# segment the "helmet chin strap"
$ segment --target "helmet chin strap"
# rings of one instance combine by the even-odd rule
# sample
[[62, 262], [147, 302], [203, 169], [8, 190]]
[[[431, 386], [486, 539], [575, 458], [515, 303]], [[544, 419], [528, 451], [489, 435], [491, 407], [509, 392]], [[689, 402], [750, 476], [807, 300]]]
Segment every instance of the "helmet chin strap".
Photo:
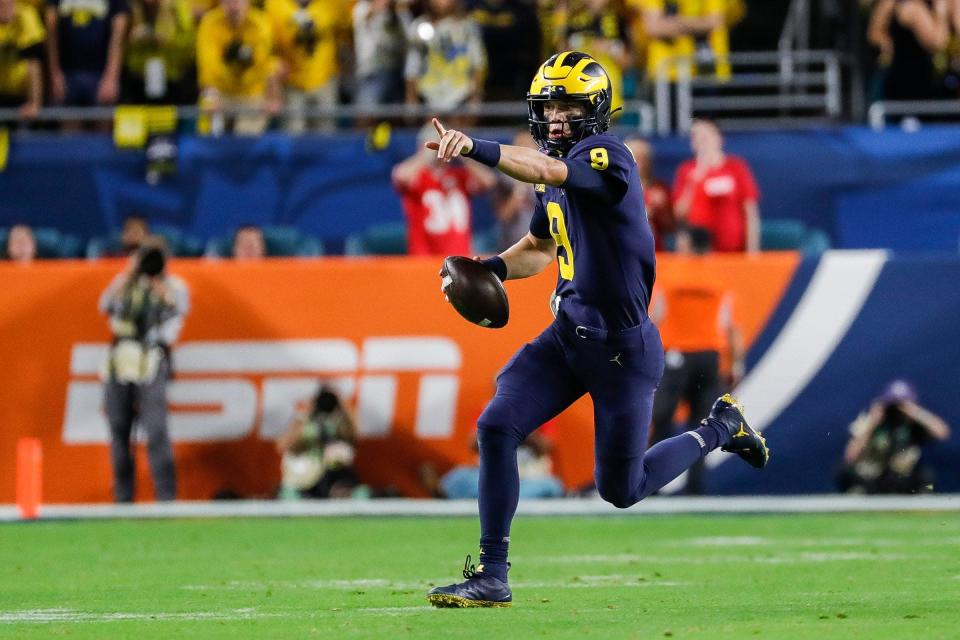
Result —
[[563, 139], [567, 146], [563, 153], [568, 153], [570, 149], [587, 135], [586, 118], [578, 118], [571, 121], [566, 121], [570, 128], [570, 134], [564, 137]]

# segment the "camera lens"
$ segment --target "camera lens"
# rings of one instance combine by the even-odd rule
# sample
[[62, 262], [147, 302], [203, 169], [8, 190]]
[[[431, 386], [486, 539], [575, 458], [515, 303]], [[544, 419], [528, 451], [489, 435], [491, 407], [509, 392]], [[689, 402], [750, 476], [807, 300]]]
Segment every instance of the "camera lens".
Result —
[[139, 272], [150, 277], [159, 275], [164, 271], [165, 265], [165, 257], [163, 251], [157, 248], [149, 248], [142, 253], [139, 262]]

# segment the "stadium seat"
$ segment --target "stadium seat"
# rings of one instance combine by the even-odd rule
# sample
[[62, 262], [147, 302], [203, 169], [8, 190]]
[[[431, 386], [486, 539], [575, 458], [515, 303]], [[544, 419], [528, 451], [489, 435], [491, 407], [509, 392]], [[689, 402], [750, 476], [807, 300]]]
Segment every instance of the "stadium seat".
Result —
[[[58, 229], [49, 227], [40, 227], [32, 229], [37, 249], [37, 257], [42, 259], [57, 258], [76, 258], [81, 256], [82, 241], [74, 235], [61, 233]], [[4, 228], [0, 230], [0, 246], [5, 248], [9, 229]]]
[[797, 250], [809, 255], [817, 255], [830, 248], [831, 244], [830, 236], [822, 230], [808, 227], [801, 220], [785, 219], [776, 219], [772, 220], [761, 220], [761, 249], [766, 250]]
[[[311, 257], [322, 256], [324, 252], [324, 247], [321, 241], [314, 237], [303, 233], [295, 227], [289, 226], [273, 226], [262, 228], [268, 257]], [[209, 257], [220, 257], [224, 258], [232, 256], [233, 233], [226, 236], [212, 238], [207, 242], [205, 254]]]
[[[172, 255], [182, 257], [196, 257], [203, 254], [203, 243], [201, 239], [193, 235], [185, 233], [178, 227], [171, 225], [154, 225], [151, 232], [163, 237], [168, 249]], [[95, 236], [86, 243], [86, 257], [90, 259], [96, 259], [108, 254], [120, 254], [122, 246], [120, 232], [115, 232], [107, 236]]]
[[761, 250], [799, 250], [807, 232], [806, 226], [802, 221], [790, 219], [763, 219], [761, 223]]
[[204, 246], [202, 240], [198, 237], [184, 232], [181, 228], [170, 225], [153, 225], [152, 232], [163, 237], [171, 254], [183, 257], [197, 257], [202, 255]]
[[59, 257], [66, 258], [78, 258], [82, 257], [83, 253], [84, 244], [81, 238], [72, 234], [60, 233], [59, 248]]
[[831, 241], [829, 235], [825, 232], [819, 229], [810, 228], [807, 232], [800, 249], [805, 255], [818, 255], [831, 248]]
[[96, 259], [114, 251], [118, 251], [120, 247], [119, 235], [118, 233], [111, 236], [96, 236], [92, 237], [88, 240], [86, 245], [85, 254], [88, 259]]
[[379, 255], [407, 255], [406, 224], [402, 222], [396, 223], [386, 223], [369, 227], [362, 232], [353, 234], [347, 237], [344, 247], [344, 254], [350, 256]]
[[210, 238], [206, 243], [204, 255], [211, 258], [224, 258], [231, 257], [232, 249], [232, 236], [221, 236]]
[[267, 247], [267, 253], [271, 256], [297, 256], [306, 257], [322, 255], [322, 248], [319, 241], [315, 238], [305, 235], [296, 228], [291, 226], [272, 226], [263, 228], [264, 237]]

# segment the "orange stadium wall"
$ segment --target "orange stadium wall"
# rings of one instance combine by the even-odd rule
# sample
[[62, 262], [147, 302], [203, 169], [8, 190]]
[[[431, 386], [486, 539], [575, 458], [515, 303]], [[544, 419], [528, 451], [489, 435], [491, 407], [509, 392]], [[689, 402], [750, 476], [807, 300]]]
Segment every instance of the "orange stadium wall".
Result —
[[[363, 481], [375, 487], [393, 487], [403, 495], [422, 496], [416, 470], [423, 461], [434, 461], [441, 472], [469, 459], [475, 420], [492, 392], [494, 375], [515, 350], [551, 321], [548, 304], [555, 274], [507, 284], [511, 305], [511, 323], [501, 331], [478, 328], [460, 319], [439, 294], [438, 260], [386, 259], [271, 260], [253, 264], [178, 259], [171, 266], [191, 287], [192, 308], [173, 358], [178, 371], [170, 389], [170, 412], [181, 499], [208, 499], [223, 489], [248, 497], [271, 497], [279, 481], [279, 460], [272, 441], [289, 420], [297, 402], [309, 397], [319, 378], [332, 379], [349, 395], [358, 412], [360, 437], [357, 465]], [[0, 354], [0, 504], [14, 501], [16, 443], [21, 437], [36, 436], [43, 444], [43, 490], [46, 503], [110, 501], [111, 477], [98, 374], [103, 351], [110, 338], [106, 319], [96, 311], [97, 297], [123, 265], [122, 261], [41, 263], [28, 267], [0, 264]], [[719, 256], [690, 260], [669, 256], [660, 257], [658, 285], [709, 273], [735, 294], [734, 316], [749, 345], [762, 328], [787, 285], [800, 257], [793, 253], [754, 256]], [[555, 460], [558, 473], [570, 488], [592, 480], [592, 423], [590, 401], [584, 398], [559, 417]], [[150, 500], [152, 491], [143, 447], [138, 452], [137, 498]]]

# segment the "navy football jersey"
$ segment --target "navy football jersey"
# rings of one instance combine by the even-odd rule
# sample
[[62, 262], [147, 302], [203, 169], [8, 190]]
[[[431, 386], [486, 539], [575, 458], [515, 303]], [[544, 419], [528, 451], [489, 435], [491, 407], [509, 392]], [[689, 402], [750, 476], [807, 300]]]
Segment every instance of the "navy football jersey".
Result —
[[568, 165], [568, 176], [563, 186], [536, 185], [537, 207], [530, 226], [531, 233], [540, 239], [553, 238], [558, 246], [559, 271], [557, 294], [562, 297], [561, 310], [579, 324], [612, 330], [625, 329], [641, 324], [646, 317], [655, 275], [654, 239], [647, 220], [640, 181], [635, 161], [629, 149], [614, 135], [605, 133], [586, 137], [576, 144], [562, 161]]

